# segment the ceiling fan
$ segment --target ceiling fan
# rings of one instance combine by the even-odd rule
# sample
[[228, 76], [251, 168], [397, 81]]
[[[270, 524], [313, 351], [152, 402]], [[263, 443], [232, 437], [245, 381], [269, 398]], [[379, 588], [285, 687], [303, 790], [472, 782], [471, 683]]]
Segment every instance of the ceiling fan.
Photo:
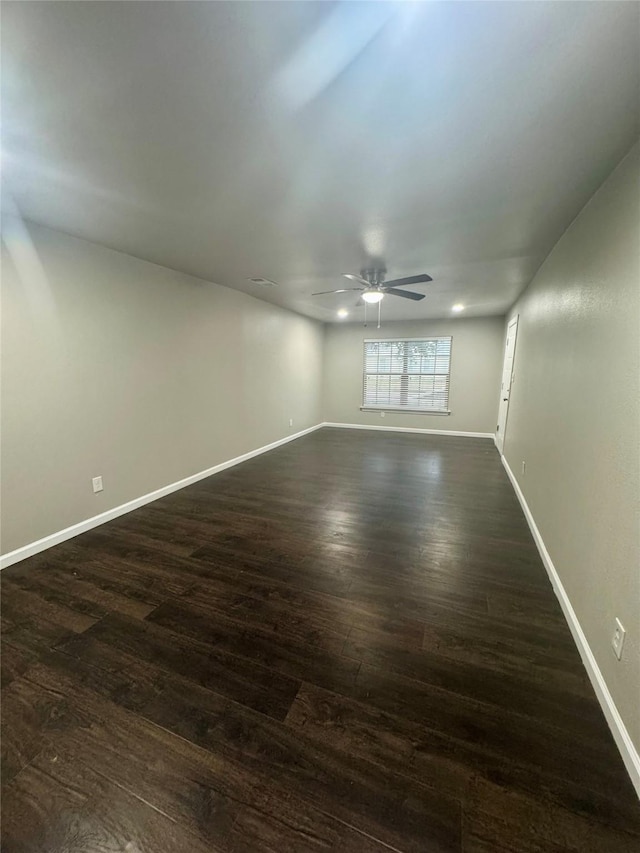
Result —
[[[364, 286], [315, 293], [311, 294], [315, 296], [335, 293], [358, 292], [362, 295], [360, 299], [366, 303], [373, 304], [381, 302], [382, 298], [387, 294], [417, 301], [424, 299], [425, 294], [401, 290], [397, 288], [407, 285], [430, 282], [433, 280], [428, 274], [420, 274], [385, 282], [385, 269], [362, 269], [360, 275], [350, 274], [343, 274], [343, 276]], [[360, 300], [356, 304], [361, 304]]]

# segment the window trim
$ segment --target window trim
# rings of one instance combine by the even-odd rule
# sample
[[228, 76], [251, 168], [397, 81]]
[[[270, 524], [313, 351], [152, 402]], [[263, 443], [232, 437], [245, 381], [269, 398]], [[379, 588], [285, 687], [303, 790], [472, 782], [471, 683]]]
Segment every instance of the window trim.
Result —
[[360, 411], [365, 412], [384, 412], [404, 414], [412, 414], [442, 416], [447, 416], [452, 414], [451, 409], [429, 409], [401, 408], [390, 406], [377, 406], [369, 404], [360, 406]]
[[449, 379], [448, 390], [448, 399], [450, 394], [451, 378], [451, 367], [453, 344], [453, 335], [441, 335], [439, 336], [420, 336], [401, 338], [375, 338], [363, 339], [363, 361], [362, 384], [362, 404], [359, 411], [386, 412], [442, 416], [447, 416], [451, 414], [451, 409], [420, 409], [405, 407], [365, 404], [366, 376], [366, 345], [370, 343], [393, 343], [397, 342], [408, 343], [418, 341], [446, 341], [450, 342], [449, 357], [449, 371], [447, 375]]

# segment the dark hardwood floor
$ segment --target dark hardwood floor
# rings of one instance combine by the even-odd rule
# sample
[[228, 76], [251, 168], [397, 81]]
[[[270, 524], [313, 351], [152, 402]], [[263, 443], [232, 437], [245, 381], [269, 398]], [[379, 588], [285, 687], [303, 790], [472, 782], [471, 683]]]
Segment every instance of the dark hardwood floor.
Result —
[[7, 853], [205, 853], [340, 851], [346, 853], [397, 851], [488, 853], [640, 851], [640, 806], [614, 744], [497, 453], [488, 440], [324, 429], [192, 486], [10, 568], [2, 573], [2, 648], [3, 850]]

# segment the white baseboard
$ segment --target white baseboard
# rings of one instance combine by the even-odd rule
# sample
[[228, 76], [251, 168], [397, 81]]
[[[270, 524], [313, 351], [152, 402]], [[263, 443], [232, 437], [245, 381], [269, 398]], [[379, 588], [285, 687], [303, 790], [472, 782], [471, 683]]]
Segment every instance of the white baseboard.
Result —
[[325, 424], [321, 423], [261, 447], [175, 482], [92, 517], [0, 556], [0, 570], [45, 550], [147, 504], [226, 469], [248, 460], [321, 428]]
[[501, 455], [502, 462], [520, 503], [537, 547], [578, 649], [591, 682], [636, 791], [640, 798], [640, 758], [612, 697], [575, 612], [545, 545], [539, 530], [518, 483], [504, 455]]
[[492, 434], [445, 431], [436, 430], [343, 424], [322, 422], [314, 426], [286, 437], [168, 485], [118, 506], [0, 556], [0, 570], [3, 569], [129, 512], [214, 474], [266, 452], [323, 427], [335, 427], [361, 429], [370, 429], [476, 437], [491, 437]]
[[[494, 433], [482, 433], [323, 422], [219, 464], [173, 483], [10, 552], [0, 557], [0, 570], [5, 568], [169, 494], [324, 427], [448, 435], [494, 439]], [[640, 797], [640, 757], [618, 711], [577, 617], [549, 554], [519, 485], [503, 454], [501, 459], [520, 503], [547, 572], [606, 718], [633, 784]]]
[[389, 431], [410, 433], [429, 434], [481, 438], [493, 438], [493, 433], [470, 432], [449, 430], [443, 430], [420, 428], [411, 428], [375, 425], [353, 424], [345, 423], [323, 422], [322, 427], [366, 430]]

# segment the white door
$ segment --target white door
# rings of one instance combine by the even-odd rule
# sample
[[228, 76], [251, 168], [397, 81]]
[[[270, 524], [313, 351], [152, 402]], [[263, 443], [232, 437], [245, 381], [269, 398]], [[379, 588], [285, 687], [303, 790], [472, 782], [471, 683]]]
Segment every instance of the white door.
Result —
[[504, 442], [511, 389], [514, 378], [513, 369], [514, 362], [518, 323], [518, 316], [515, 316], [508, 325], [504, 360], [496, 436], [496, 444], [501, 454], [503, 453]]

